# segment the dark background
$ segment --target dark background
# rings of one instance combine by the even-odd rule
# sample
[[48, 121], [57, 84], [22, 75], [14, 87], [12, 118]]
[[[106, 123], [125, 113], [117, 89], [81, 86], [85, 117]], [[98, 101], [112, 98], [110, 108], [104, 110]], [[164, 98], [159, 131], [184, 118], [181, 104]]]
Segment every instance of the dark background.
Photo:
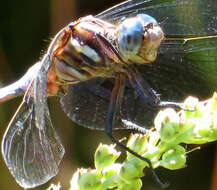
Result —
[[[14, 81], [23, 75], [28, 68], [37, 61], [46, 49], [53, 35], [68, 23], [82, 16], [90, 14], [95, 14], [119, 2], [118, 0], [93, 0], [89, 1], [85, 0], [40, 0], [34, 1], [24, 0], [20, 1], [16, 0], [1, 1], [0, 8], [0, 86], [6, 85]], [[61, 165], [59, 174], [45, 185], [35, 189], [46, 189], [52, 183], [57, 183], [59, 180], [63, 189], [69, 189], [70, 178], [77, 168], [82, 167], [93, 167], [93, 155], [97, 145], [101, 142], [106, 143], [110, 143], [104, 133], [96, 131], [92, 131], [78, 126], [69, 120], [60, 108], [57, 98], [52, 98], [49, 102], [54, 125], [58, 132], [66, 149], [66, 153]], [[213, 143], [202, 147], [202, 150], [191, 152], [188, 157], [187, 168], [175, 171], [168, 171], [165, 169], [157, 169], [158, 174], [166, 181], [170, 182], [171, 186], [167, 189], [180, 190], [189, 190], [193, 189], [202, 190], [208, 190], [211, 186], [212, 173], [214, 169], [215, 145]], [[2, 137], [7, 125], [21, 100], [21, 98], [18, 98], [0, 105], [0, 137]], [[0, 159], [0, 190], [6, 190], [10, 189], [17, 190], [23, 189], [17, 185], [7, 168], [1, 156]], [[149, 174], [144, 179], [144, 189], [151, 190], [155, 190], [160, 189], [153, 181]], [[120, 132], [116, 135], [124, 136], [127, 132]]]

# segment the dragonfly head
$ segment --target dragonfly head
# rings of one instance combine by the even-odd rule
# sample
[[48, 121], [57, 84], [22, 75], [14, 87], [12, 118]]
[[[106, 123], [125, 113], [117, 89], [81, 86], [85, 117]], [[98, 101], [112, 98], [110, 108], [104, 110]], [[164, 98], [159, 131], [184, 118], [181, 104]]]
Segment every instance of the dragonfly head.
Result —
[[164, 34], [161, 28], [158, 24], [156, 20], [152, 17], [148, 15], [144, 14], [139, 14], [139, 15], [129, 18], [126, 19], [118, 25], [116, 33], [117, 42], [117, 46], [120, 53], [124, 61], [128, 63], [132, 63], [141, 64], [153, 62], [156, 58], [159, 46], [164, 38]]

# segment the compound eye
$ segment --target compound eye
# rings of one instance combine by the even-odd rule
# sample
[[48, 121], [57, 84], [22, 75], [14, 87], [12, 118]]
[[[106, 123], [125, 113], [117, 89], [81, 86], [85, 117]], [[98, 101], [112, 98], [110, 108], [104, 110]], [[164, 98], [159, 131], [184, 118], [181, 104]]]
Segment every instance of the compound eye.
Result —
[[149, 23], [158, 24], [156, 20], [152, 17], [146, 14], [138, 14], [137, 17], [138, 17], [145, 23]]
[[125, 19], [118, 27], [117, 38], [118, 45], [117, 43], [120, 52], [124, 57], [129, 58], [136, 55], [141, 47], [143, 39], [143, 31], [144, 33], [143, 23], [140, 18], [136, 17], [132, 17], [134, 18]]

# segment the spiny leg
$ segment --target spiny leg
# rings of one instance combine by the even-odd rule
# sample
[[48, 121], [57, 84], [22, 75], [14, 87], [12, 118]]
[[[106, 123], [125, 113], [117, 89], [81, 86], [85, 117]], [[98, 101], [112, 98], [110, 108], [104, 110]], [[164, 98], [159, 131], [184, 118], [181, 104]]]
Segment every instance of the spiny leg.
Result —
[[112, 141], [113, 142], [115, 143], [124, 150], [132, 154], [142, 160], [146, 162], [149, 166], [152, 172], [152, 174], [157, 183], [161, 185], [160, 186], [164, 188], [168, 186], [168, 184], [165, 184], [161, 182], [159, 178], [155, 172], [151, 162], [149, 159], [143, 157], [127, 147], [116, 139], [113, 135], [112, 132], [114, 120], [115, 116], [119, 106], [121, 105], [121, 102], [124, 90], [124, 86], [125, 76], [122, 74], [120, 74], [116, 77], [115, 81], [115, 85], [112, 91], [112, 93], [109, 106], [107, 117], [106, 126], [105, 131], [106, 133]]
[[139, 72], [134, 67], [130, 67], [128, 70], [128, 77], [130, 82], [132, 86], [135, 90], [137, 94], [147, 106], [148, 108], [153, 110], [157, 110], [165, 108], [172, 108], [179, 111], [179, 110], [194, 111], [193, 109], [188, 109], [184, 108], [182, 103], [174, 102], [162, 101], [160, 100], [160, 96], [155, 92], [143, 78]]

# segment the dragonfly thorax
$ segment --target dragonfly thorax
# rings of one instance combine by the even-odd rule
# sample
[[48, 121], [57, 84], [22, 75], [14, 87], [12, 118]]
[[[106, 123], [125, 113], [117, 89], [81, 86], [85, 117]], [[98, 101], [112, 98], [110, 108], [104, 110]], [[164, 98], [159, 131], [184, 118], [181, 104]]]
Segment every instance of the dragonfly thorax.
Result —
[[[54, 72], [57, 76], [59, 82], [65, 84], [74, 84], [94, 78], [99, 77], [114, 77], [116, 73], [121, 73], [126, 72], [125, 66], [131, 64], [140, 64], [153, 62], [156, 58], [158, 49], [164, 37], [163, 31], [154, 19], [147, 15], [141, 14], [134, 17], [128, 18], [124, 20], [118, 25], [114, 25], [99, 19], [89, 16], [83, 18], [68, 25], [65, 29], [58, 41], [54, 52], [53, 65]], [[54, 94], [58, 87], [53, 89], [51, 94]]]
[[48, 80], [57, 82], [61, 84], [76, 84], [80, 82], [89, 80], [93, 78], [100, 77], [113, 77], [114, 73], [119, 72], [124, 72], [122, 60], [115, 54], [116, 52], [115, 48], [112, 42], [114, 39], [113, 35], [115, 28], [115, 26], [109, 23], [91, 16], [88, 16], [80, 19], [76, 22], [72, 23], [67, 26], [56, 44], [52, 66], [53, 72], [56, 76], [55, 80]]
[[162, 30], [158, 24], [155, 19], [148, 15], [144, 14], [140, 14], [135, 17], [130, 18], [126, 19], [117, 27], [116, 36], [117, 40], [116, 40], [119, 51], [124, 60], [128, 63], [135, 63], [140, 64], [153, 62], [156, 58], [158, 49], [164, 37], [164, 34]]

